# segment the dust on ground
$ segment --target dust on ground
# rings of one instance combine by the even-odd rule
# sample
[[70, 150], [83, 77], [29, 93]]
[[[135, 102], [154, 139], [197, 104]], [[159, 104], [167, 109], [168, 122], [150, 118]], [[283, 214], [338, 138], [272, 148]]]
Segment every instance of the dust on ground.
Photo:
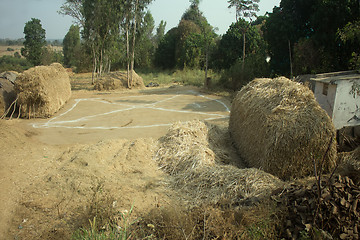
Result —
[[[158, 167], [152, 158], [157, 145], [157, 139], [165, 134], [171, 123], [178, 121], [186, 121], [194, 119], [205, 120], [221, 125], [227, 125], [229, 101], [223, 97], [208, 95], [193, 87], [177, 86], [147, 90], [132, 90], [117, 92], [74, 91], [71, 100], [51, 119], [9, 120], [0, 122], [0, 177], [0, 238], [39, 239], [69, 239], [73, 230], [85, 224], [95, 211], [105, 211], [109, 209], [100, 209], [100, 205], [110, 205], [118, 211], [129, 210], [133, 205], [136, 215], [172, 202], [177, 200], [176, 194], [167, 188], [164, 182], [165, 175]], [[99, 205], [99, 209], [92, 208]]]

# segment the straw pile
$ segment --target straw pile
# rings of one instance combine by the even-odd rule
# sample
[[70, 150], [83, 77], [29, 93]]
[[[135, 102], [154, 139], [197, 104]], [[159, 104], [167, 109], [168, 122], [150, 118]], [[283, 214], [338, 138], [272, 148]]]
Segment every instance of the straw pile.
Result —
[[15, 83], [15, 90], [18, 95], [18, 103], [20, 106], [20, 112], [22, 117], [50, 117], [62, 107], [71, 96], [71, 89], [69, 77], [65, 69], [58, 63], [54, 63], [49, 66], [38, 66], [30, 69], [19, 75]]
[[179, 122], [172, 125], [165, 136], [160, 139], [161, 146], [158, 151], [155, 157], [157, 159], [160, 166], [164, 171], [172, 175], [175, 174], [202, 166], [210, 165], [210, 166], [215, 164], [215, 153], [209, 148], [208, 139], [208, 131], [207, 127], [203, 122], [196, 120], [184, 123]]
[[331, 120], [323, 109], [317, 103], [313, 94], [307, 87], [284, 78], [276, 79], [255, 79], [242, 89], [237, 95], [233, 102], [230, 116], [229, 129], [239, 152], [249, 166], [259, 168], [283, 179], [288, 179], [310, 175], [314, 173], [315, 162], [317, 170], [322, 169], [325, 173], [330, 171], [336, 166], [336, 149], [335, 130]]
[[[220, 145], [227, 142], [220, 139], [210, 139], [213, 137], [226, 136], [220, 133], [220, 129], [215, 130], [219, 133], [209, 134], [209, 130], [214, 130], [213, 126], [208, 127], [201, 121], [196, 120], [191, 122], [173, 124], [166, 135], [160, 139], [160, 147], [155, 156], [155, 158], [162, 169], [166, 172], [171, 175], [169, 182], [174, 189], [179, 189], [186, 197], [183, 199], [191, 204], [199, 205], [201, 202], [208, 203], [218, 203], [225, 200], [232, 204], [253, 200], [268, 195], [273, 190], [284, 185], [277, 177], [275, 177], [258, 169], [241, 169], [232, 165], [222, 164], [228, 161], [227, 156], [232, 156], [231, 149], [227, 146]], [[217, 140], [217, 144], [208, 144]]]
[[[106, 90], [106, 91], [110, 90], [123, 89], [128, 88], [127, 77], [127, 73], [118, 71], [117, 72], [113, 72], [106, 74], [95, 84], [94, 89], [95, 90], [101, 91]], [[145, 86], [143, 82], [143, 79], [134, 71], [133, 70], [133, 75], [132, 88], [138, 89], [145, 88]]]

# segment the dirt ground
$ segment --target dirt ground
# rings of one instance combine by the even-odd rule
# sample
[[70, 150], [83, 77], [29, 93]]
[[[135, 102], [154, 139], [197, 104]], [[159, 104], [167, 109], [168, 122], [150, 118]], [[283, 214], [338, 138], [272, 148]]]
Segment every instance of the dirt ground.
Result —
[[[158, 167], [152, 158], [157, 147], [157, 139], [165, 134], [171, 123], [179, 121], [183, 122], [194, 119], [205, 120], [215, 124], [227, 125], [229, 113], [230, 103], [226, 98], [202, 93], [198, 88], [178, 86], [170, 87], [116, 92], [74, 91], [71, 100], [51, 119], [0, 120], [0, 239], [69, 239], [72, 230], [84, 224], [95, 211], [108, 211], [104, 206], [111, 206], [118, 211], [128, 210], [134, 205], [135, 215], [174, 201], [176, 194], [167, 189], [164, 181], [165, 175]], [[93, 205], [100, 208], [93, 209]]]

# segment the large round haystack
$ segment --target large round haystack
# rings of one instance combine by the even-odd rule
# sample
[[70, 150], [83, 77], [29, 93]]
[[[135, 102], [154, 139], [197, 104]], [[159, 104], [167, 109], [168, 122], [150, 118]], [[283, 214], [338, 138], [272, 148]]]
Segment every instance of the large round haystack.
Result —
[[65, 69], [59, 63], [55, 63], [48, 66], [38, 66], [30, 69], [19, 75], [15, 83], [15, 90], [18, 95], [18, 103], [20, 106], [20, 113], [22, 117], [50, 117], [62, 107], [71, 96], [71, 87], [69, 77]]
[[283, 179], [288, 179], [296, 177], [301, 177], [314, 174], [314, 162], [327, 173], [336, 166], [336, 147], [335, 130], [332, 122], [328, 115], [318, 104], [313, 94], [307, 87], [284, 78], [276, 79], [255, 79], [242, 89], [237, 95], [232, 104], [229, 127], [231, 134], [239, 152], [249, 166], [259, 168]]
[[[100, 80], [95, 83], [94, 89], [100, 91], [106, 90], [110, 90], [123, 89], [128, 88], [127, 76], [127, 72], [124, 72], [119, 71], [115, 72], [112, 72], [104, 75]], [[138, 89], [145, 88], [145, 86], [143, 82], [143, 79], [134, 71], [132, 71], [133, 76], [132, 84], [132, 88]]]

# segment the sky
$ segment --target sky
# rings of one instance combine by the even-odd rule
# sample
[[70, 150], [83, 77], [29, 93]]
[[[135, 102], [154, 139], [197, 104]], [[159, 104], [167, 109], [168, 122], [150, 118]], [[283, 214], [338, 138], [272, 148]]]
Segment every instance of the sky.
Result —
[[[46, 39], [63, 39], [73, 22], [72, 17], [59, 15], [57, 12], [66, 0], [0, 0], [0, 38], [18, 39], [24, 37], [23, 31], [25, 24], [33, 18], [37, 18], [41, 20], [42, 27], [46, 30]], [[154, 0], [148, 7], [154, 18], [157, 27], [161, 20], [167, 21], [166, 31], [178, 25], [180, 19], [182, 15], [190, 5], [189, 0]], [[234, 9], [228, 9], [228, 4], [226, 0], [202, 0], [199, 7], [212, 26], [218, 28], [217, 34], [224, 34], [235, 19], [235, 13]], [[257, 15], [262, 15], [268, 12], [272, 12], [273, 7], [279, 5], [280, 0], [261, 0], [259, 5], [261, 10]]]

